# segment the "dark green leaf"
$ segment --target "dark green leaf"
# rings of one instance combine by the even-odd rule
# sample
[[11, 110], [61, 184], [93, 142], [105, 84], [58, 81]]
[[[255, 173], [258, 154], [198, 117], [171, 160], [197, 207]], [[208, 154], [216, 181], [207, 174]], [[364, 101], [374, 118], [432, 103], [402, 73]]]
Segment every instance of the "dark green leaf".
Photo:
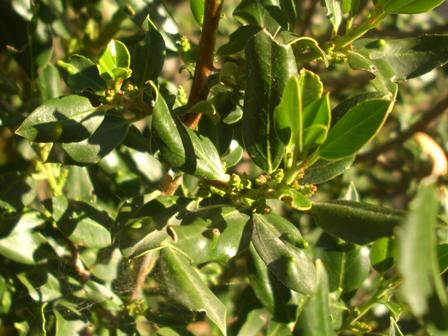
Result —
[[17, 134], [31, 141], [38, 142], [75, 142], [85, 139], [95, 132], [102, 122], [104, 117], [104, 111], [99, 108], [93, 107], [88, 99], [84, 97], [75, 95], [48, 100], [36, 109], [27, 117], [16, 131]]
[[448, 269], [448, 244], [439, 244], [437, 247], [437, 252], [439, 263], [440, 268], [440, 272], [441, 274], [445, 273]]
[[258, 26], [249, 25], [240, 27], [232, 33], [229, 37], [229, 41], [223, 45], [216, 51], [219, 56], [228, 56], [239, 52], [245, 49], [246, 43], [256, 34], [262, 29]]
[[316, 279], [317, 277], [316, 291], [305, 304], [297, 324], [297, 330], [301, 335], [308, 336], [317, 335], [328, 336], [335, 335], [335, 334], [332, 328], [329, 303], [329, 289], [327, 272], [320, 260], [317, 260], [316, 265]]
[[143, 87], [148, 80], [155, 81], [160, 73], [164, 64], [165, 52], [165, 43], [163, 37], [152, 22], [147, 18], [146, 22], [148, 29], [142, 41], [136, 46], [132, 61], [133, 78], [138, 86]]
[[396, 244], [394, 238], [388, 238], [384, 237], [375, 241], [371, 248], [370, 253], [370, 257], [371, 263], [375, 270], [382, 273], [386, 271], [391, 268], [394, 264], [396, 256]]
[[35, 301], [41, 302], [45, 302], [52, 301], [62, 296], [60, 283], [59, 283], [58, 279], [47, 270], [43, 272], [40, 270], [36, 270], [29, 273], [24, 273], [16, 274], [21, 283], [26, 287], [31, 298]]
[[280, 25], [286, 28], [287, 24], [287, 19], [281, 11], [278, 1], [274, 0], [243, 0], [237, 7], [233, 13], [233, 16], [239, 21], [244, 24], [266, 28], [272, 33], [276, 32]]
[[314, 202], [312, 207], [309, 212], [319, 226], [328, 232], [349, 242], [364, 244], [379, 239], [380, 237], [391, 236], [396, 226], [402, 219], [402, 212], [387, 208], [350, 201], [333, 201], [329, 202]]
[[386, 13], [391, 14], [412, 14], [423, 13], [428, 11], [442, 4], [445, 0], [381, 0], [378, 6], [383, 8]]
[[37, 83], [42, 101], [44, 101], [61, 96], [62, 92], [61, 87], [61, 80], [58, 72], [55, 66], [51, 64], [47, 64], [46, 68], [43, 68], [39, 76], [38, 75]]
[[297, 73], [294, 56], [291, 47], [287, 45], [281, 45], [274, 41], [264, 30], [254, 36], [248, 43], [246, 47], [247, 71], [243, 121], [243, 136], [246, 148], [255, 163], [266, 172], [273, 172], [279, 165], [284, 153], [284, 148], [274, 129], [274, 123], [273, 116], [275, 107], [279, 104], [285, 86], [288, 80]]
[[344, 173], [353, 164], [355, 157], [350, 155], [349, 157], [337, 160], [329, 160], [321, 159], [315, 164], [309, 168], [305, 170], [305, 174], [302, 183], [321, 184], [329, 181]]
[[333, 160], [350, 156], [354, 154], [358, 151], [378, 133], [385, 121], [393, 105], [390, 101], [381, 99], [373, 99], [364, 101], [349, 110], [336, 124], [330, 131], [326, 140], [319, 151], [319, 155], [325, 159]]
[[83, 165], [94, 164], [98, 162], [124, 141], [129, 128], [129, 123], [125, 120], [112, 116], [106, 116], [106, 117], [96, 131], [88, 138], [80, 142], [66, 143], [62, 144], [62, 147], [73, 162]]
[[174, 299], [193, 311], [201, 311], [206, 313], [207, 318], [217, 326], [223, 335], [226, 335], [226, 308], [223, 304], [210, 290], [202, 280], [198, 272], [181, 253], [177, 252], [174, 248], [167, 246], [161, 251], [161, 266], [162, 272], [169, 295]]
[[201, 209], [192, 213], [182, 220], [181, 225], [169, 226], [168, 231], [173, 239], [173, 245], [190, 257], [191, 263], [195, 265], [211, 262], [227, 262], [248, 246], [249, 236], [247, 230], [247, 224], [249, 220], [249, 216], [240, 212], [236, 209], [231, 207], [221, 207], [223, 208]]
[[290, 223], [281, 217], [274, 215], [265, 215], [253, 214], [253, 227], [252, 241], [256, 250], [274, 276], [287, 287], [300, 293], [307, 294], [313, 293], [315, 288], [315, 269], [313, 264], [309, 258], [299, 246], [303, 241], [299, 231]]
[[97, 94], [103, 94], [107, 88], [106, 84], [103, 78], [100, 76], [98, 68], [90, 59], [81, 55], [72, 55], [65, 61], [58, 61], [57, 64], [63, 71], [65, 81], [72, 91], [77, 92], [90, 91]]

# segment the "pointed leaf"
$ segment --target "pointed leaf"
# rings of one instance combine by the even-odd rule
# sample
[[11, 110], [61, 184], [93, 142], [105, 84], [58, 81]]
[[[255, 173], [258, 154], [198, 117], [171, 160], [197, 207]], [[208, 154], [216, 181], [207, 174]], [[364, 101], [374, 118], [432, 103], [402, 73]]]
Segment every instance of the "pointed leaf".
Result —
[[277, 189], [276, 194], [275, 194], [278, 199], [283, 201], [290, 206], [295, 209], [301, 211], [305, 211], [310, 209], [312, 205], [311, 201], [303, 194], [296, 190], [291, 187], [284, 186]]
[[384, 0], [379, 2], [383, 7], [385, 12], [389, 14], [412, 14], [423, 13], [428, 11], [442, 4], [446, 0]]
[[206, 313], [207, 318], [217, 326], [223, 335], [226, 335], [226, 308], [223, 304], [210, 290], [202, 280], [197, 270], [189, 263], [188, 259], [175, 249], [168, 246], [161, 251], [161, 266], [162, 272], [169, 295], [177, 301], [193, 311], [201, 311]]
[[305, 171], [304, 177], [302, 181], [303, 183], [316, 184], [321, 184], [329, 181], [344, 173], [353, 163], [355, 158], [356, 157], [350, 155], [349, 157], [337, 160], [329, 160], [321, 159], [316, 163]]
[[99, 68], [100, 74], [104, 79], [113, 81], [122, 80], [130, 77], [131, 73], [130, 64], [130, 55], [128, 50], [126, 46], [121, 42], [117, 40], [112, 40], [108, 45], [99, 59]]

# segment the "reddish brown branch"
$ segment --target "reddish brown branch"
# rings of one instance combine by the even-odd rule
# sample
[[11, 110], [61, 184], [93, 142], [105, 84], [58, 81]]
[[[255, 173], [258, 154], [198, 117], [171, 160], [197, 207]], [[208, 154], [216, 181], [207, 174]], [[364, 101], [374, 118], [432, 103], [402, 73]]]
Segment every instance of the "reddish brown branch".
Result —
[[424, 114], [422, 118], [417, 122], [407, 129], [400, 133], [394, 138], [365, 153], [358, 156], [356, 161], [359, 162], [371, 161], [376, 159], [379, 155], [384, 153], [402, 144], [409, 139], [416, 133], [422, 131], [433, 121], [444, 113], [448, 108], [448, 94], [443, 99], [436, 104], [431, 110]]
[[[223, 0], [206, 0], [205, 5], [203, 28], [199, 45], [199, 54], [195, 69], [195, 73], [189, 98], [189, 106], [207, 98], [209, 91], [208, 80], [214, 69], [213, 65], [215, 44], [216, 42], [216, 34], [220, 18]], [[183, 122], [190, 128], [196, 128], [201, 118], [201, 113], [187, 114]]]

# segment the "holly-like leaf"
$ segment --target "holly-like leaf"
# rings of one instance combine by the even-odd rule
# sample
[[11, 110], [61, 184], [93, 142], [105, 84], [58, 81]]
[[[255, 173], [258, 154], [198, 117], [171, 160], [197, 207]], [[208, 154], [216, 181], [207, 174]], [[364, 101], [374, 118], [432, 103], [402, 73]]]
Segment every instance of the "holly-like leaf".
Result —
[[317, 221], [315, 222], [326, 231], [349, 242], [364, 244], [373, 241], [382, 237], [391, 236], [395, 228], [402, 219], [404, 214], [400, 211], [394, 210], [387, 208], [350, 201], [332, 201], [328, 202], [314, 202], [312, 207], [309, 212], [312, 217]]
[[271, 173], [279, 166], [284, 153], [284, 146], [274, 130], [274, 109], [279, 103], [285, 87], [289, 79], [297, 73], [294, 55], [290, 46], [278, 44], [266, 31], [260, 31], [248, 43], [246, 47], [247, 69], [246, 87], [243, 120], [243, 135], [245, 146], [254, 162], [265, 171]]
[[287, 287], [300, 293], [307, 294], [313, 293], [315, 289], [315, 269], [313, 264], [309, 258], [299, 246], [304, 243], [299, 231], [290, 223], [286, 220], [276, 215], [267, 215], [253, 214], [253, 227], [252, 241], [257, 252], [263, 260], [272, 274]]
[[104, 117], [104, 110], [92, 106], [88, 98], [76, 95], [66, 96], [66, 97], [51, 99], [47, 101], [37, 108], [27, 117], [16, 131], [17, 134], [31, 141], [38, 142], [72, 142], [81, 141], [92, 135], [102, 122]]
[[161, 261], [160, 263], [165, 284], [169, 295], [174, 299], [193, 311], [201, 312], [205, 312], [208, 319], [216, 325], [224, 336], [226, 335], [226, 307], [213, 293], [206, 285], [201, 278], [198, 272], [190, 263], [187, 258], [175, 249], [167, 245], [161, 252]]
[[364, 101], [349, 110], [336, 124], [330, 131], [326, 140], [319, 150], [319, 154], [323, 159], [334, 160], [350, 156], [356, 153], [378, 133], [385, 121], [393, 105], [392, 101], [381, 99], [374, 99]]

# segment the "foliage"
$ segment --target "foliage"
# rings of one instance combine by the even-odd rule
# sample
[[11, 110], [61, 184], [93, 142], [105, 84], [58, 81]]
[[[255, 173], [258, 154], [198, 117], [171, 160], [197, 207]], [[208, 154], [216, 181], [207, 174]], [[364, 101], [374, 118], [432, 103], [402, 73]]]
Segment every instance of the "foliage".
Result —
[[[0, 335], [218, 335], [447, 335], [448, 327], [447, 269], [448, 263], [447, 118], [441, 115], [448, 107], [448, 97], [439, 97], [447, 86], [448, 34], [443, 34], [443, 0], [327, 0], [323, 1], [261, 0], [193, 0], [185, 7], [181, 1], [140, 1], [0, 0]], [[383, 153], [375, 151], [378, 142], [394, 145]]]

